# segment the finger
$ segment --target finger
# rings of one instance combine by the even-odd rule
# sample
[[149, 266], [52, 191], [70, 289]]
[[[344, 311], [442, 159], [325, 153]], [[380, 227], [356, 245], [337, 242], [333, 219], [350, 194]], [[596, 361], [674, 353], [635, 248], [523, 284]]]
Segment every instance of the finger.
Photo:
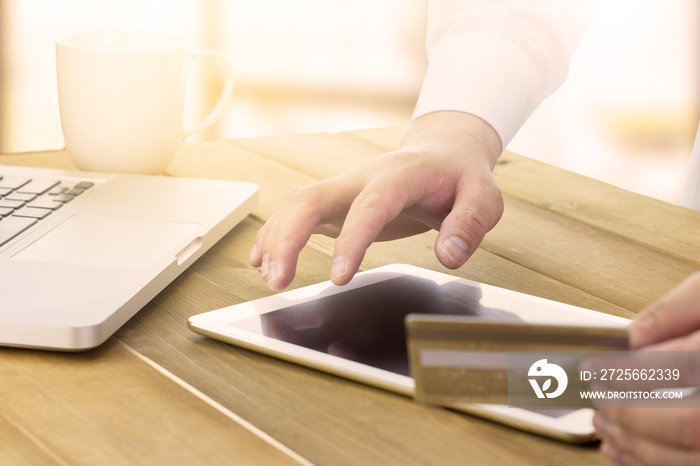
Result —
[[405, 189], [395, 188], [390, 180], [382, 179], [375, 179], [358, 195], [349, 210], [341, 231], [335, 243], [333, 263], [331, 273], [331, 279], [335, 284], [340, 285], [347, 284], [357, 271], [367, 249], [378, 236], [385, 226], [397, 217], [405, 207], [409, 198]]
[[[604, 454], [617, 464], [634, 465], [638, 464], [651, 465], [684, 464], [696, 464], [700, 458], [700, 453], [697, 448], [688, 448], [660, 441], [657, 436], [649, 436], [641, 435], [632, 430], [626, 429], [603, 417], [597, 412], [593, 422], [603, 439], [603, 445], [602, 450]], [[649, 412], [651, 409], [629, 409], [625, 411]], [[652, 419], [645, 419], [642, 423], [654, 423]], [[684, 410], [657, 410], [661, 412], [678, 411]], [[662, 432], [660, 427], [657, 433]]]
[[676, 288], [670, 292], [664, 297], [640, 313], [630, 326], [630, 340], [632, 348], [639, 348], [654, 343], [685, 335], [694, 330], [700, 328], [700, 274], [696, 273], [688, 278]]
[[262, 229], [256, 243], [255, 254], [259, 261], [263, 278], [272, 290], [279, 291], [289, 286], [294, 276], [299, 254], [318, 224], [340, 214], [349, 204], [348, 199], [354, 198], [354, 186], [339, 179], [335, 179], [317, 183], [294, 191], [288, 195], [279, 208]]
[[609, 460], [613, 463], [619, 466], [646, 466], [642, 463], [641, 463], [634, 457], [629, 455], [625, 452], [618, 450], [612, 443], [608, 442], [604, 442], [600, 444], [600, 452]]
[[667, 447], [688, 450], [700, 450], [700, 408], [606, 408], [597, 410], [594, 419], [594, 424], [604, 437], [624, 435], [624, 439], [645, 439]]
[[486, 233], [496, 225], [503, 212], [503, 199], [501, 193], [493, 179], [490, 175], [477, 181], [466, 181], [462, 182], [452, 210], [442, 223], [435, 245], [435, 254], [444, 266], [454, 269], [462, 266], [478, 247]]
[[274, 291], [280, 291], [288, 287], [295, 275], [299, 253], [310, 237], [310, 232], [301, 226], [292, 234], [268, 235], [263, 246], [264, 251], [261, 262], [261, 275], [268, 285], [269, 288]]
[[[644, 352], [687, 352], [690, 358], [694, 358], [694, 356], [700, 347], [700, 331], [697, 331], [689, 335], [664, 341], [643, 347]], [[700, 374], [697, 374], [696, 378], [700, 377]]]
[[249, 264], [253, 267], [261, 267], [262, 263], [263, 251], [263, 247], [274, 214], [273, 214], [271, 218], [261, 227], [257, 234], [251, 249], [249, 257]]
[[619, 450], [609, 442], [603, 442], [600, 447], [601, 453], [610, 461], [615, 464], [619, 466], [645, 466], [638, 461], [633, 457]]

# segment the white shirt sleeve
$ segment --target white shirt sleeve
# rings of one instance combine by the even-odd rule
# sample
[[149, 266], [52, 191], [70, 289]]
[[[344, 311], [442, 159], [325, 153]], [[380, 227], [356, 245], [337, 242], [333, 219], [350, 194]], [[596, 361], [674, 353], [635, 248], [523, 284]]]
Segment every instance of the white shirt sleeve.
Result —
[[428, 66], [412, 118], [440, 110], [456, 110], [476, 115], [490, 124], [497, 132], [504, 148], [544, 98], [556, 89], [566, 79], [570, 58], [595, 17], [596, 2], [589, 0], [524, 0], [516, 1], [494, 0], [429, 0], [427, 41]]

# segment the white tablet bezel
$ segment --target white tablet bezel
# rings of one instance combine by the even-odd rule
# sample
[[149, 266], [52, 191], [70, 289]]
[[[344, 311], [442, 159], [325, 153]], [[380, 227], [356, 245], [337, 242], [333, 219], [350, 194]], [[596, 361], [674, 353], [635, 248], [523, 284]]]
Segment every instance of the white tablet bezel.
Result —
[[[404, 264], [393, 264], [357, 274], [349, 284], [341, 287], [325, 282], [293, 290], [193, 316], [188, 321], [188, 326], [194, 332], [319, 370], [411, 397], [415, 386], [412, 378], [296, 345], [235, 327], [236, 322], [295, 305], [398, 277], [408, 275], [428, 279], [440, 284], [457, 281], [479, 287], [496, 299], [528, 301], [538, 304], [533, 311], [518, 314], [525, 322], [610, 327], [626, 327], [630, 320], [475, 282], [446, 274]], [[586, 442], [595, 438], [592, 422], [593, 411], [589, 409], [580, 409], [559, 417], [550, 417], [536, 412], [504, 405], [470, 404], [456, 404], [450, 408], [484, 417], [532, 432], [572, 442]]]

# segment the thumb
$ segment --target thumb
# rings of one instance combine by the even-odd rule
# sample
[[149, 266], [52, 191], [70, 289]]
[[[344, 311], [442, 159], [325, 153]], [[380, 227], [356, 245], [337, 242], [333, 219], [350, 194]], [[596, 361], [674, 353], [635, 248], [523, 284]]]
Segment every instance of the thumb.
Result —
[[462, 266], [478, 247], [487, 232], [493, 228], [500, 219], [504, 209], [502, 194], [492, 178], [486, 182], [474, 185], [469, 185], [458, 191], [451, 211], [443, 221], [435, 245], [435, 253], [440, 262], [448, 268], [455, 269]]
[[639, 314], [630, 327], [630, 338], [632, 348], [638, 348], [667, 340], [684, 336], [700, 329], [700, 273], [697, 272], [687, 278], [679, 285]]

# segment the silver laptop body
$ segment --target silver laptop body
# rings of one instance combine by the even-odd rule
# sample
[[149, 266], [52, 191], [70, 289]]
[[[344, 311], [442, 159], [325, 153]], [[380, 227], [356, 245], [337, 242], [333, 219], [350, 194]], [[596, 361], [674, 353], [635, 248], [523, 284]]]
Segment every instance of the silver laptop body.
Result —
[[72, 351], [92, 348], [102, 343], [184, 270], [251, 212], [257, 202], [258, 186], [251, 183], [136, 175], [118, 175], [7, 166], [0, 165], [0, 321], [0, 345], [9, 346]]

